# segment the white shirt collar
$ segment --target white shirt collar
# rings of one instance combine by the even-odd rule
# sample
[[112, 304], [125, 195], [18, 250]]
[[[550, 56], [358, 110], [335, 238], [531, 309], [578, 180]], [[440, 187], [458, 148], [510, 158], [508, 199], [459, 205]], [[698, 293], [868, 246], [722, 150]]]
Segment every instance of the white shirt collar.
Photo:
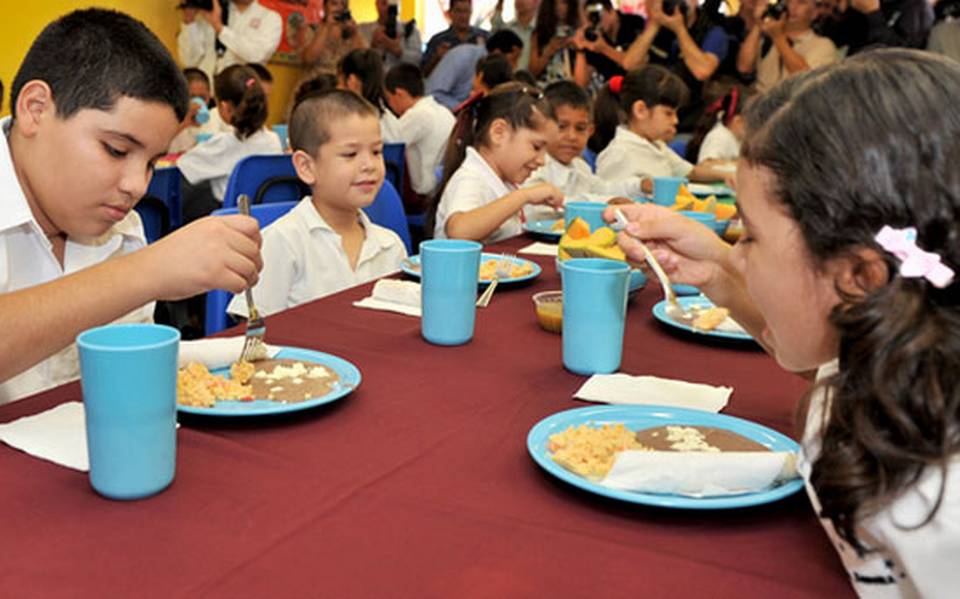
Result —
[[623, 125], [618, 126], [615, 134], [615, 138], [618, 138], [625, 142], [638, 145], [649, 147], [660, 151], [665, 144], [661, 141], [651, 141], [644, 137], [632, 131], [627, 127]]
[[[326, 232], [330, 234], [339, 236], [322, 217], [313, 204], [311, 196], [306, 196], [293, 210], [299, 213], [311, 232], [317, 230]], [[392, 240], [380, 227], [375, 226], [363, 210], [359, 210], [359, 220], [364, 229], [368, 241], [372, 241], [379, 249], [387, 249], [393, 245]]]

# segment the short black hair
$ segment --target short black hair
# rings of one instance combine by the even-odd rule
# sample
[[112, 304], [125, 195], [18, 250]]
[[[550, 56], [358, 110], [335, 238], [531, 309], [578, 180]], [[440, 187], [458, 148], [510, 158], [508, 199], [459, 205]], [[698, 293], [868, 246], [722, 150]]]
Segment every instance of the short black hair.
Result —
[[186, 116], [188, 105], [187, 83], [175, 61], [154, 34], [139, 21], [117, 11], [100, 9], [86, 9], [72, 12], [49, 24], [35, 39], [15, 76], [11, 92], [11, 113], [16, 119], [16, 100], [25, 84], [34, 80], [42, 80], [50, 86], [58, 117], [66, 119], [82, 109], [110, 110], [121, 96], [169, 105], [180, 122]]
[[350, 91], [337, 89], [308, 93], [292, 108], [288, 130], [290, 145], [293, 150], [301, 150], [312, 156], [316, 155], [320, 147], [330, 139], [329, 124], [348, 116], [364, 116], [379, 120], [380, 112], [369, 101]]
[[424, 82], [421, 69], [415, 65], [407, 63], [400, 63], [389, 70], [385, 77], [384, 84], [384, 88], [391, 93], [395, 93], [398, 88], [407, 91], [414, 99], [424, 95]]
[[512, 81], [513, 77], [513, 70], [508, 60], [502, 54], [490, 54], [478, 61], [476, 65], [476, 74], [480, 75], [482, 81], [487, 87], [491, 89], [503, 83]]
[[513, 80], [526, 84], [532, 87], [539, 87], [536, 79], [529, 70], [524, 69], [520, 69], [513, 72]]
[[489, 53], [498, 52], [505, 54], [509, 53], [516, 47], [523, 48], [523, 41], [515, 32], [509, 29], [500, 29], [491, 35], [486, 42], [486, 48]]
[[555, 111], [561, 106], [567, 106], [576, 109], [584, 109], [591, 113], [592, 105], [590, 96], [583, 87], [572, 81], [568, 80], [561, 80], [550, 84], [544, 91], [545, 97]]
[[183, 69], [183, 74], [188, 84], [194, 82], [198, 81], [206, 83], [208, 87], [212, 87], [210, 78], [203, 70], [193, 67], [188, 67]]
[[260, 81], [269, 83], [273, 83], [273, 76], [267, 67], [260, 63], [254, 62], [246, 63], [246, 66], [253, 70]]

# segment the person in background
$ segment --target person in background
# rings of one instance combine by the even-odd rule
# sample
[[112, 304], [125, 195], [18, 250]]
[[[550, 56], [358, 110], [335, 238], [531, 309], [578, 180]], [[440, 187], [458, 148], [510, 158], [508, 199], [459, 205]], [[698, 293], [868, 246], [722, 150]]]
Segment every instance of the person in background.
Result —
[[380, 115], [381, 127], [381, 136], [384, 143], [396, 143], [398, 136], [397, 130], [398, 124], [396, 116], [388, 110], [384, 110], [383, 91], [383, 68], [379, 52], [372, 49], [355, 50], [345, 56], [338, 67], [338, 88], [351, 91], [359, 95], [376, 107]]
[[689, 91], [681, 79], [660, 65], [649, 65], [630, 71], [625, 77], [612, 79], [606, 88], [596, 98], [597, 121], [608, 128], [615, 125], [615, 136], [597, 158], [597, 175], [608, 180], [620, 180], [632, 177], [641, 177], [643, 190], [649, 194], [652, 190], [652, 179], [656, 177], [686, 177], [693, 181], [711, 182], [725, 180], [725, 174], [705, 165], [693, 165], [676, 154], [666, 143], [676, 135], [677, 111], [686, 101]]
[[645, 20], [641, 16], [624, 13], [614, 9], [611, 0], [589, 0], [585, 5], [586, 23], [574, 34], [573, 45], [577, 53], [574, 69], [574, 81], [589, 91], [599, 90], [611, 77], [625, 74], [623, 62], [626, 51], [645, 27]]
[[472, 14], [472, 0], [450, 0], [449, 11], [450, 27], [434, 35], [429, 41], [422, 59], [422, 69], [425, 75], [429, 77], [435, 68], [450, 50], [464, 44], [474, 45], [482, 47], [489, 36], [488, 31], [469, 25]]
[[363, 36], [358, 34], [358, 25], [354, 20], [349, 9], [348, 0], [324, 0], [323, 19], [317, 28], [309, 42], [304, 45], [301, 54], [301, 61], [306, 68], [321, 68], [336, 71], [341, 60], [351, 51], [366, 48], [367, 44]]
[[[753, 27], [749, 31], [740, 48], [737, 60], [737, 69], [744, 74], [756, 73], [757, 91], [765, 92], [781, 81], [797, 73], [835, 62], [838, 58], [836, 48], [831, 40], [816, 34], [812, 28], [815, 13], [814, 0], [787, 0], [787, 10], [778, 19], [767, 15], [768, 5], [759, 1], [755, 7]], [[772, 46], [766, 54], [761, 55], [761, 46], [764, 37], [771, 39]]]
[[931, 30], [926, 50], [942, 54], [960, 62], [960, 19], [960, 0], [940, 0], [936, 5], [937, 22]]
[[495, 32], [501, 29], [510, 29], [522, 40], [523, 49], [515, 67], [519, 69], [529, 69], [531, 38], [538, 12], [538, 7], [540, 0], [514, 0], [514, 10], [515, 18], [508, 22], [504, 22], [502, 14], [504, 0], [497, 0], [494, 13], [491, 19], [491, 30]]
[[265, 95], [269, 98], [272, 92], [274, 80], [272, 74], [266, 66], [260, 63], [247, 63], [246, 66], [254, 71]]
[[472, 44], [461, 44], [447, 53], [427, 79], [425, 85], [427, 94], [431, 95], [441, 104], [452, 110], [468, 99], [472, 91], [477, 62], [488, 54], [501, 54], [507, 58], [512, 69], [522, 50], [522, 40], [508, 28], [495, 32], [487, 41], [485, 47]]
[[[260, 312], [267, 315], [358, 285], [397, 271], [406, 255], [405, 245], [395, 232], [372, 223], [362, 210], [373, 202], [384, 180], [385, 171], [377, 108], [356, 94], [343, 90], [331, 90], [306, 96], [292, 111], [289, 127], [294, 166], [300, 179], [312, 189], [312, 195], [304, 198], [288, 213], [263, 230], [263, 276], [252, 292]], [[248, 309], [243, 293], [235, 295], [226, 310], [230, 313], [246, 318]]]
[[165, 152], [188, 108], [187, 85], [178, 67], [160, 41], [141, 23], [121, 13], [99, 9], [73, 11], [45, 27], [26, 53], [10, 88], [10, 116], [0, 120], [0, 325], [0, 403], [6, 403], [73, 380], [80, 374], [74, 338], [83, 330], [113, 322], [151, 322], [154, 301], [180, 299], [216, 288], [240, 291], [256, 282], [260, 265], [258, 224], [244, 216], [204, 219], [176, 231], [148, 246], [135, 205], [146, 191], [156, 161]]
[[378, 21], [360, 24], [358, 29], [370, 48], [381, 52], [381, 56], [385, 70], [402, 63], [406, 63], [419, 66], [422, 58], [422, 43], [420, 33], [414, 20], [401, 22], [398, 17], [398, 4], [390, 0], [376, 0], [376, 6], [378, 14]]
[[558, 207], [563, 201], [562, 193], [553, 185], [546, 183], [518, 189], [534, 170], [543, 166], [547, 142], [556, 132], [550, 109], [539, 91], [512, 81], [499, 86], [489, 94], [476, 99], [474, 105], [460, 112], [454, 135], [448, 145], [444, 165], [444, 180], [432, 204], [428, 209], [426, 222], [428, 230], [432, 229], [436, 238], [468, 239], [490, 243], [521, 233], [521, 211], [526, 204], [547, 204]]
[[[487, 94], [496, 86], [513, 80], [513, 72], [510, 60], [502, 54], [494, 53], [479, 60], [476, 65], [471, 96]], [[459, 106], [454, 112], [459, 112]]]
[[280, 41], [283, 29], [282, 18], [278, 13], [262, 6], [258, 0], [212, 0], [212, 10], [199, 9], [204, 4], [195, 0], [186, 0], [178, 6], [182, 11], [182, 20], [178, 41], [179, 57], [184, 66], [200, 68], [211, 78], [231, 65], [254, 62], [265, 63], [272, 57]]
[[532, 88], [536, 88], [540, 86], [536, 80], [528, 70], [517, 70], [513, 72], [512, 80], [525, 84]]
[[742, 114], [752, 95], [742, 86], [734, 86], [727, 94], [706, 108], [687, 147], [687, 158], [699, 164], [735, 163], [739, 157], [741, 146], [745, 133], [745, 121]]
[[224, 122], [232, 125], [232, 131], [216, 134], [209, 140], [196, 146], [178, 159], [177, 165], [183, 177], [182, 204], [184, 223], [207, 215], [222, 205], [229, 177], [237, 163], [247, 156], [259, 154], [278, 154], [282, 152], [281, 142], [277, 134], [264, 128], [267, 116], [267, 99], [254, 71], [244, 65], [233, 65], [218, 75], [214, 81], [219, 113]]
[[215, 107], [215, 103], [212, 98], [210, 82], [206, 74], [200, 69], [189, 67], [182, 71], [187, 81], [190, 102], [187, 116], [181, 124], [181, 129], [171, 142], [168, 152], [174, 154], [185, 152], [196, 145], [199, 139], [208, 138], [217, 133], [231, 130], [230, 126], [224, 123], [217, 110], [210, 110], [210, 106]]
[[573, 35], [580, 27], [580, 13], [578, 0], [543, 0], [537, 16], [536, 25], [530, 39], [530, 64], [529, 69], [532, 75], [546, 83], [573, 78], [573, 72], [576, 56], [572, 46]]
[[448, 109], [436, 102], [433, 97], [424, 94], [424, 85], [421, 71], [416, 65], [402, 64], [391, 68], [385, 77], [384, 92], [388, 106], [399, 117], [398, 130], [398, 141], [405, 144], [405, 160], [411, 189], [417, 197], [409, 199], [405, 193], [404, 200], [408, 212], [415, 213], [423, 212], [425, 199], [435, 192], [437, 184], [436, 169], [441, 166], [447, 143], [455, 123], [455, 119]]

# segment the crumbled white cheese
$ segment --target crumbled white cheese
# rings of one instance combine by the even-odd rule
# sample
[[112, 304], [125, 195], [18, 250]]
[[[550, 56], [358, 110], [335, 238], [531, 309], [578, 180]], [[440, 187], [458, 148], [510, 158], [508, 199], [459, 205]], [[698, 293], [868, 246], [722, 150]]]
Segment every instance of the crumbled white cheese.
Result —
[[720, 452], [720, 449], [707, 443], [702, 432], [695, 428], [679, 426], [667, 426], [667, 441], [671, 444], [671, 448], [678, 451]]

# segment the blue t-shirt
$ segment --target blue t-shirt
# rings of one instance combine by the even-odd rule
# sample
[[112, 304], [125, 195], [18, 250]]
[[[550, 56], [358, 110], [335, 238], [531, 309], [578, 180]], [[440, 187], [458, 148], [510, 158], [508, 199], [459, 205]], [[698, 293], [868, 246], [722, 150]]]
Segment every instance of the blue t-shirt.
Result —
[[433, 96], [436, 101], [452, 110], [467, 98], [471, 91], [477, 62], [488, 53], [484, 46], [473, 44], [462, 44], [449, 50], [443, 57], [427, 78], [425, 84], [425, 91], [427, 95]]

